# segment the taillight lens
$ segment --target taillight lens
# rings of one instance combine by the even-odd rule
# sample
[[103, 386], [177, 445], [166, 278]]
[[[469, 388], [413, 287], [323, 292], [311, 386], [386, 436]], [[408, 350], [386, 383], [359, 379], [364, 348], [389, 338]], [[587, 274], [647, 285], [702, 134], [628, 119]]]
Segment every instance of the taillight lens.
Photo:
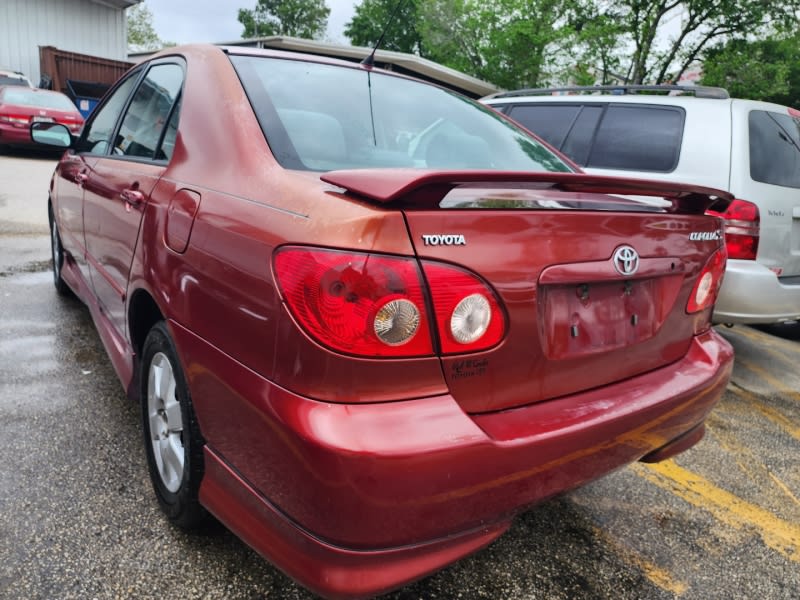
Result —
[[0, 121], [12, 124], [13, 125], [26, 127], [30, 122], [30, 117], [25, 115], [2, 114], [0, 117]]
[[285, 246], [275, 254], [275, 273], [288, 307], [299, 324], [318, 341], [336, 350], [352, 354], [374, 356], [421, 356], [434, 354], [425, 308], [425, 300], [420, 273], [415, 260], [371, 254]]
[[711, 256], [702, 270], [697, 279], [688, 300], [686, 311], [691, 314], [699, 312], [712, 306], [716, 300], [723, 278], [727, 259], [725, 249], [720, 249]]
[[[422, 264], [428, 289], [415, 259], [372, 254], [303, 247], [286, 246], [275, 252], [274, 263], [276, 278], [288, 308], [300, 326], [317, 341], [337, 351], [356, 355], [378, 357], [411, 357], [433, 355], [435, 350], [430, 321], [435, 320], [441, 351], [446, 354], [473, 352], [489, 348], [500, 342], [505, 334], [506, 318], [492, 289], [474, 274], [453, 266], [426, 261]], [[428, 290], [435, 314], [431, 320], [426, 303]]]
[[722, 213], [708, 210], [709, 214], [724, 218], [725, 241], [729, 258], [734, 259], [755, 260], [758, 248], [760, 225], [760, 216], [758, 207], [753, 203], [745, 200], [735, 199], [731, 203], [726, 211]]
[[490, 348], [500, 342], [505, 334], [506, 322], [504, 313], [497, 298], [491, 288], [474, 274], [452, 266], [425, 261], [423, 268], [431, 293], [442, 353], [449, 354], [473, 352]]
[[67, 117], [63, 117], [65, 118], [56, 119], [57, 123], [64, 125], [70, 129], [70, 131], [74, 133], [79, 131], [83, 124], [83, 120], [75, 118]]

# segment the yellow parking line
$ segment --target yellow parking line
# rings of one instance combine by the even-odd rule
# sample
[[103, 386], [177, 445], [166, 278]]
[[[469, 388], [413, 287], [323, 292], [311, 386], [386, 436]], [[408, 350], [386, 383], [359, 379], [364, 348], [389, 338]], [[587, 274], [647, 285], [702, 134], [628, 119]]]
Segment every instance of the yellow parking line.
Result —
[[794, 503], [800, 505], [800, 501], [784, 483], [774, 474], [770, 472], [769, 475], [770, 477], [786, 495], [794, 501]]
[[[761, 483], [770, 479], [790, 501], [800, 506], [800, 501], [782, 480], [776, 475], [770, 471], [761, 458], [755, 456], [750, 447], [739, 440], [737, 433], [731, 431], [724, 427], [717, 428], [716, 424], [719, 419], [719, 411], [711, 414], [707, 422], [709, 435], [731, 456], [747, 478], [759, 486], [764, 494], [768, 496], [774, 496], [775, 490], [766, 483]], [[775, 501], [781, 503], [785, 502], [785, 497], [775, 497]]]
[[636, 463], [633, 468], [635, 473], [661, 488], [671, 492], [693, 505], [709, 512], [718, 520], [734, 528], [751, 530], [757, 533], [766, 545], [794, 562], [800, 562], [800, 525], [782, 520], [763, 508], [748, 502], [720, 488], [701, 476], [679, 466], [671, 459], [661, 463], [649, 464]]
[[675, 596], [680, 596], [684, 594], [688, 588], [687, 584], [677, 579], [668, 571], [641, 556], [637, 553], [614, 539], [604, 530], [598, 527], [593, 527], [594, 534], [603, 540], [625, 562], [632, 565], [640, 570], [650, 582], [662, 589], [671, 593]]
[[757, 395], [750, 392], [736, 385], [729, 385], [726, 389], [730, 392], [746, 401], [765, 416], [778, 425], [793, 437], [800, 441], [800, 426], [795, 425], [793, 421], [789, 419], [778, 411], [762, 403]]

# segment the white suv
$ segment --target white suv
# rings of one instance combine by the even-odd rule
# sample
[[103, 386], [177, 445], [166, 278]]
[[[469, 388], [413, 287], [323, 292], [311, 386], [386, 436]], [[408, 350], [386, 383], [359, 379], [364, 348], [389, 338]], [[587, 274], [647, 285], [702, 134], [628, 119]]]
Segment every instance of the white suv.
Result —
[[485, 98], [481, 101], [508, 115], [568, 156], [588, 173], [690, 182], [729, 191], [737, 198], [723, 214], [729, 259], [726, 274], [713, 317], [716, 323], [773, 323], [800, 320], [800, 111], [776, 104], [730, 98], [725, 90], [698, 86], [597, 86], [506, 92]]
[[18, 86], [33, 87], [33, 86], [29, 79], [20, 72], [0, 67], [0, 86], [11, 85]]

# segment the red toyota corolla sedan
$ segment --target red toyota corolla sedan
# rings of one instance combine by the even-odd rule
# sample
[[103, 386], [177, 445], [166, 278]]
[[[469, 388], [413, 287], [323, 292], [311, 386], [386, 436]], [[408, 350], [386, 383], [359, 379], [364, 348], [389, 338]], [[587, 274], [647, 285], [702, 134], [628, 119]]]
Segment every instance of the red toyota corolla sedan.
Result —
[[732, 348], [711, 329], [709, 320], [726, 261], [719, 220], [703, 213], [713, 203], [719, 211], [732, 199], [723, 192], [678, 184], [588, 176], [504, 117], [448, 90], [366, 66], [298, 54], [191, 46], [164, 51], [125, 74], [94, 112], [77, 140], [57, 124], [33, 124], [34, 139], [68, 148], [53, 175], [49, 200], [55, 286], [60, 293], [73, 292], [87, 304], [125, 390], [141, 401], [144, 445], [157, 499], [170, 519], [183, 527], [196, 526], [209, 512], [294, 579], [327, 598], [367, 597], [403, 585], [485, 546], [507, 529], [515, 515], [542, 500], [593, 480], [630, 462], [662, 460], [693, 445], [703, 436], [704, 420], [725, 388], [732, 366]]

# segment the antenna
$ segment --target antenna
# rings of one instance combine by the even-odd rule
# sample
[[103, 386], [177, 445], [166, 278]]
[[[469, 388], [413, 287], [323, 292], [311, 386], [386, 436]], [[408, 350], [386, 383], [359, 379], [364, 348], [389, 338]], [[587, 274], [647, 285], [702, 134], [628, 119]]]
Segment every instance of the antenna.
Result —
[[369, 55], [362, 60], [360, 64], [369, 67], [373, 67], [375, 54], [378, 48], [380, 47], [389, 28], [394, 21], [397, 14], [401, 6], [405, 4], [406, 0], [398, 0], [398, 1], [377, 42]]

